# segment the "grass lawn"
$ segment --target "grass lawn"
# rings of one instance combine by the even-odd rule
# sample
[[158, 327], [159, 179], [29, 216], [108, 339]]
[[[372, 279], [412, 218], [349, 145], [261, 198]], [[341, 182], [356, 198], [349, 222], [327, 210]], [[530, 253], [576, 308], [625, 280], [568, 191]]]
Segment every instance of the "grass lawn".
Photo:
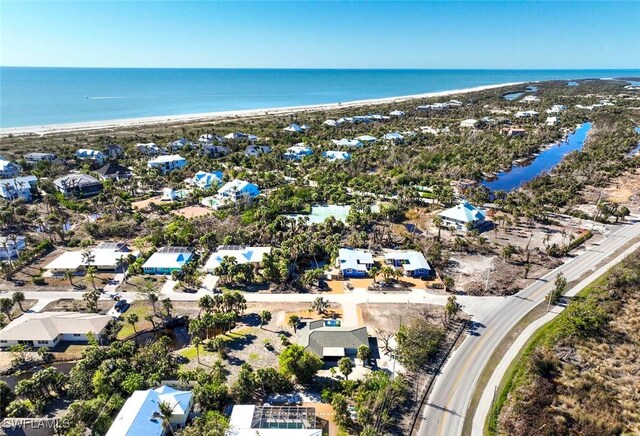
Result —
[[144, 320], [146, 316], [152, 313], [151, 308], [148, 304], [140, 302], [134, 302], [127, 311], [123, 314], [121, 318], [124, 322], [122, 329], [117, 333], [117, 339], [123, 339], [132, 335], [135, 333], [132, 325], [126, 322], [127, 317], [134, 312], [138, 317], [139, 321], [135, 325], [137, 331], [139, 332], [148, 328], [152, 328], [152, 324], [148, 321]]
[[[179, 355], [191, 361], [197, 361], [197, 354], [195, 346], [188, 346], [178, 351]], [[200, 349], [200, 355], [201, 359], [208, 356], [213, 356], [217, 354], [215, 352], [207, 351], [201, 344]]]

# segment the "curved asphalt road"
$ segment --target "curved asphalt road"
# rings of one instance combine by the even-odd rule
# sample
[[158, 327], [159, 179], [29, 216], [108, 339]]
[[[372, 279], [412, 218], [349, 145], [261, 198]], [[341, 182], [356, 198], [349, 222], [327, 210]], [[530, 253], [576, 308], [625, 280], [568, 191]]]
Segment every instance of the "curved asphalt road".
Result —
[[500, 342], [516, 323], [532, 309], [543, 301], [553, 286], [554, 279], [561, 271], [570, 283], [585, 273], [596, 269], [596, 265], [632, 239], [640, 234], [640, 222], [611, 226], [611, 231], [598, 245], [594, 244], [580, 255], [542, 277], [534, 283], [517, 294], [507, 298], [484, 316], [474, 317], [475, 329], [452, 355], [437, 378], [430, 396], [425, 406], [419, 433], [422, 436], [452, 436], [461, 434], [465, 417], [471, 398], [480, 375], [491, 355]]

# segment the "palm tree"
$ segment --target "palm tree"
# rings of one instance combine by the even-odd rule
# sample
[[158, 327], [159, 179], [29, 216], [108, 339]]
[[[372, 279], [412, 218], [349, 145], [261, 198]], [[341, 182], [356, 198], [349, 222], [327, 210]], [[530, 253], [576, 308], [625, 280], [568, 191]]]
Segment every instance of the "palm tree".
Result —
[[134, 334], [138, 335], [137, 334], [136, 323], [139, 322], [139, 318], [137, 314], [132, 312], [126, 318], [127, 323], [131, 325], [134, 331]]
[[163, 401], [158, 404], [159, 414], [162, 419], [162, 425], [165, 430], [169, 435], [174, 435], [173, 430], [171, 424], [171, 418], [174, 407], [179, 403], [175, 403], [172, 407], [167, 401]]
[[21, 312], [24, 312], [24, 308], [23, 308], [22, 304], [25, 300], [25, 296], [23, 292], [19, 291], [18, 291], [13, 294], [12, 299], [13, 303], [18, 304], [19, 308], [20, 308]]
[[330, 306], [330, 303], [322, 297], [318, 297], [312, 302], [311, 307], [311, 309], [316, 311], [319, 314], [324, 314]]
[[64, 272], [63, 277], [66, 280], [68, 280], [71, 286], [74, 287], [73, 280], [73, 272], [68, 270]]
[[92, 286], [95, 291], [97, 291], [97, 288], [95, 284], [95, 275], [97, 271], [95, 267], [91, 266], [87, 268], [86, 273], [85, 275], [91, 280]]
[[374, 266], [372, 266], [369, 271], [370, 276], [373, 278], [373, 282], [376, 283], [376, 278], [380, 271], [380, 270], [378, 267]]
[[443, 222], [441, 217], [438, 215], [434, 217], [433, 220], [434, 225], [438, 228], [438, 240], [440, 240], [441, 234], [441, 230]]
[[197, 359], [198, 363], [200, 363], [200, 359], [199, 348], [202, 342], [201, 338], [197, 336], [193, 338], [192, 343], [194, 346], [196, 351]]
[[260, 320], [260, 328], [262, 329], [263, 326], [271, 321], [272, 317], [272, 316], [271, 312], [267, 310], [262, 310], [259, 316]]
[[95, 256], [92, 252], [92, 251], [87, 249], [82, 251], [81, 256], [83, 262], [87, 267], [91, 267], [91, 266], [95, 260]]
[[294, 334], [297, 332], [297, 328], [300, 321], [300, 317], [296, 315], [290, 315], [288, 319], [288, 325], [293, 328]]

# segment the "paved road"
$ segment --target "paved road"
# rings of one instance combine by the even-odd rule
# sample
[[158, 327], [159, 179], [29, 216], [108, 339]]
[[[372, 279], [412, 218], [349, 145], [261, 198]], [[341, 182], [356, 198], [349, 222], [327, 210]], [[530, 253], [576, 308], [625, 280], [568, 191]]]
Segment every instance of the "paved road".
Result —
[[537, 281], [514, 296], [508, 297], [488, 313], [479, 313], [474, 317], [475, 329], [452, 355], [436, 380], [434, 387], [425, 407], [419, 433], [425, 436], [452, 436], [461, 434], [466, 413], [477, 381], [489, 358], [499, 343], [517, 322], [538, 304], [542, 302], [553, 286], [554, 279], [561, 271], [570, 282], [590, 271], [595, 271], [596, 265], [636, 236], [640, 235], [640, 221], [611, 227], [608, 235], [598, 244], [592, 244], [587, 250], [555, 270], [542, 277]]

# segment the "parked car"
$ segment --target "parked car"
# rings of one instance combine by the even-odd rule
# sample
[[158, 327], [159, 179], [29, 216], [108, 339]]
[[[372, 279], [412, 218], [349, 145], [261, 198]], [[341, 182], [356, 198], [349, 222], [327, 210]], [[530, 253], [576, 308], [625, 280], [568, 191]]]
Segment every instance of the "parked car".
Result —
[[116, 311], [121, 312], [121, 313], [126, 311], [129, 307], [130, 306], [126, 299], [120, 299], [115, 305], [114, 307]]
[[183, 291], [185, 293], [197, 293], [197, 290], [193, 288], [184, 288]]

